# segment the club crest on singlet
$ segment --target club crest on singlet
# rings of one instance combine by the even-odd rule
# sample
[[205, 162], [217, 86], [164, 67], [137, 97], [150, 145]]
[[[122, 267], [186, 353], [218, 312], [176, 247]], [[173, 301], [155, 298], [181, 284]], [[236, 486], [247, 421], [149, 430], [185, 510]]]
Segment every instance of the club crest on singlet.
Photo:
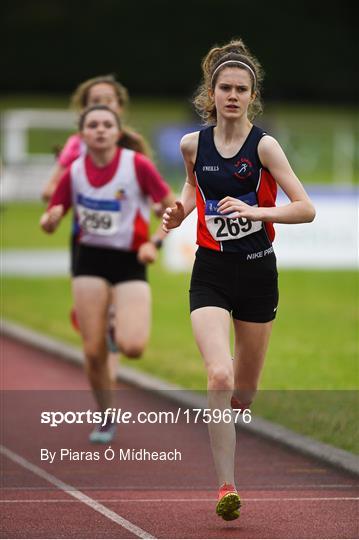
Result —
[[126, 198], [126, 193], [125, 189], [121, 188], [117, 190], [115, 194], [115, 199], [121, 201], [121, 200], [125, 200], [127, 197]]
[[247, 178], [252, 174], [253, 170], [253, 165], [249, 159], [242, 157], [235, 163], [235, 169], [234, 176], [239, 179], [243, 180]]
[[121, 200], [97, 200], [78, 194], [77, 197], [77, 208], [80, 226], [83, 231], [96, 235], [110, 236], [116, 234], [119, 229], [121, 210]]
[[[223, 215], [218, 212], [218, 200], [207, 200], [205, 206], [205, 217], [206, 225], [212, 237], [217, 241], [226, 241], [238, 239], [256, 232], [262, 228], [262, 221], [252, 222], [246, 218], [236, 217], [230, 217], [234, 214]], [[258, 207], [255, 193], [252, 192], [235, 198], [255, 207]]]

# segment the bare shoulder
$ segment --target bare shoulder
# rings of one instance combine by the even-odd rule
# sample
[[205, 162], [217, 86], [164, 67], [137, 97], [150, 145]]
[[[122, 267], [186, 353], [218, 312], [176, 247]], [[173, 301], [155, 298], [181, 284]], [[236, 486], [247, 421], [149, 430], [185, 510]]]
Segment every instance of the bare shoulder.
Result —
[[280, 148], [280, 146], [277, 140], [272, 136], [268, 135], [264, 135], [260, 140], [258, 146], [258, 150], [265, 152], [267, 152], [275, 149], [276, 148]]
[[258, 146], [258, 154], [260, 159], [264, 166], [265, 166], [271, 161], [276, 158], [284, 156], [284, 153], [280, 145], [277, 140], [273, 137], [269, 135], [264, 135], [260, 140]]
[[195, 131], [197, 132], [192, 132], [187, 134], [182, 137], [180, 144], [181, 151], [184, 157], [191, 159], [192, 158], [193, 159], [197, 152], [198, 143], [199, 137], [199, 131]]

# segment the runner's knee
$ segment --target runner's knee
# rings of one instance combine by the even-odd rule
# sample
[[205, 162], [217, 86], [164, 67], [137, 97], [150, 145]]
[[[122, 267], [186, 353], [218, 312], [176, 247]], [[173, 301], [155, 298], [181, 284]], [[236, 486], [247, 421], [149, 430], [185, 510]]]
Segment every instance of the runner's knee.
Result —
[[86, 357], [87, 363], [87, 367], [92, 371], [96, 371], [101, 369], [104, 363], [104, 357], [103, 353], [105, 345], [106, 344], [98, 342], [99, 343], [84, 343], [84, 352]]
[[213, 367], [208, 370], [208, 385], [209, 389], [214, 390], [232, 390], [233, 386], [233, 373], [231, 369], [221, 367]]
[[124, 340], [117, 340], [117, 344], [121, 352], [126, 356], [130, 358], [138, 358], [142, 356], [145, 347], [145, 343], [137, 342], [127, 342]]

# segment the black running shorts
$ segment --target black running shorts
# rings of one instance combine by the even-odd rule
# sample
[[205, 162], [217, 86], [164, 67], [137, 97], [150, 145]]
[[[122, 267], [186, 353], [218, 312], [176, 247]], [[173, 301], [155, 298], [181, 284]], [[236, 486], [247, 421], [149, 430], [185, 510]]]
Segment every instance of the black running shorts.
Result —
[[72, 276], [74, 275], [75, 269], [75, 262], [77, 258], [77, 251], [79, 244], [78, 239], [78, 235], [76, 234], [72, 234], [70, 238], [70, 271]]
[[137, 252], [132, 252], [109, 248], [103, 248], [78, 244], [75, 251], [74, 266], [73, 277], [84, 276], [93, 276], [102, 278], [112, 285], [128, 281], [136, 280], [147, 281], [147, 271], [146, 266], [138, 261], [137, 256]]
[[265, 256], [252, 260], [244, 260], [235, 253], [225, 253], [199, 247], [196, 253], [196, 257], [192, 273], [190, 288], [190, 308], [191, 312], [201, 307], [214, 306], [226, 309], [231, 313], [234, 319], [251, 322], [268, 322], [275, 318], [279, 299], [278, 288], [278, 275], [276, 265], [276, 258], [273, 251]]

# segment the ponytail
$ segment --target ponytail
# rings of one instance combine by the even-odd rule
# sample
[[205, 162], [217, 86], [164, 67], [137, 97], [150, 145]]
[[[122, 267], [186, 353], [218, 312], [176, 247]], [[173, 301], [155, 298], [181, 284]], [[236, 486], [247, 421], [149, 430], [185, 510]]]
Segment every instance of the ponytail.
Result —
[[132, 131], [127, 127], [121, 127], [121, 136], [118, 142], [119, 146], [141, 153], [150, 158], [152, 153], [148, 143], [141, 135], [136, 132]]

